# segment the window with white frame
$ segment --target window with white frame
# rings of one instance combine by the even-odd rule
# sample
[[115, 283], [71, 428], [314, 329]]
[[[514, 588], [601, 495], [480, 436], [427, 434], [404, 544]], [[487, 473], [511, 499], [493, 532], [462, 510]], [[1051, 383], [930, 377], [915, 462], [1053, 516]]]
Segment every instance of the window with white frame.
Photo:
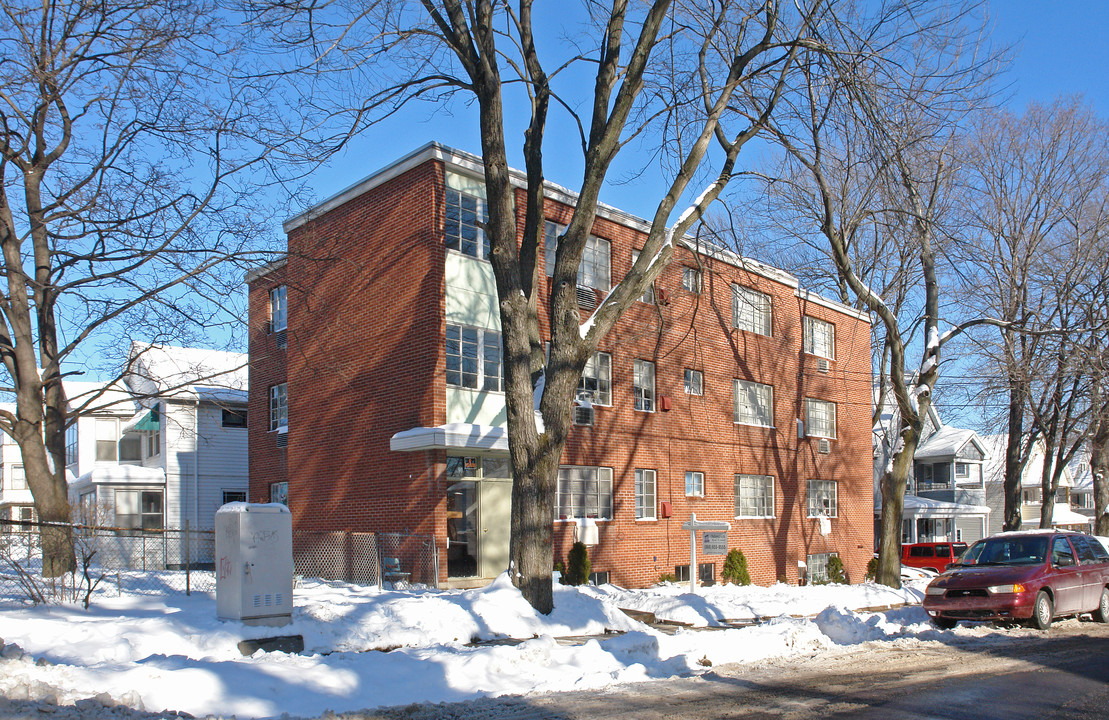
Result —
[[808, 517], [837, 517], [837, 481], [809, 479], [808, 484]]
[[837, 553], [819, 553], [817, 554], [809, 554], [806, 558], [806, 573], [808, 582], [813, 583], [825, 583], [829, 581], [828, 572], [828, 563], [831, 557], [839, 554]]
[[690, 471], [685, 472], [685, 493], [687, 496], [704, 497], [704, 475], [702, 472]]
[[686, 368], [684, 371], [684, 390], [686, 394], [699, 396], [703, 394], [703, 375], [701, 371]]
[[447, 324], [446, 329], [445, 353], [446, 383], [453, 386], [492, 391], [503, 391], [502, 374], [501, 336], [498, 332], [465, 326]]
[[559, 518], [564, 519], [587, 518], [612, 519], [612, 469], [606, 467], [560, 466], [557, 483], [557, 502], [556, 513]]
[[247, 494], [245, 491], [237, 490], [232, 491], [226, 490], [222, 490], [222, 503], [225, 504], [232, 502], [246, 502], [247, 498]]
[[[640, 296], [639, 300], [645, 303], [653, 304], [655, 300], [654, 295], [654, 288], [653, 284], [648, 286], [644, 293]], [[638, 261], [641, 251], [633, 250], [631, 254], [632, 262], [633, 266]]]
[[489, 240], [483, 228], [488, 221], [487, 204], [482, 198], [448, 186], [445, 191], [445, 216], [444, 233], [446, 247], [479, 259], [488, 259], [490, 250]]
[[736, 379], [734, 383], [734, 423], [769, 427], [773, 427], [773, 390], [772, 386], [750, 381]]
[[95, 422], [96, 434], [96, 461], [117, 461], [118, 426], [115, 419], [98, 418]]
[[12, 465], [11, 475], [10, 488], [12, 490], [27, 490], [27, 485], [24, 465]]
[[122, 463], [142, 461], [143, 441], [141, 434], [137, 433], [129, 433], [120, 438], [119, 443], [119, 461]]
[[691, 293], [698, 294], [702, 293], [702, 274], [699, 269], [690, 267], [683, 267], [682, 276], [682, 285], [683, 289]]
[[736, 518], [773, 518], [775, 513], [774, 502], [774, 480], [772, 476], [741, 474], [735, 474], [734, 485], [735, 514]]
[[964, 479], [969, 478], [969, 464], [965, 463], [955, 462], [955, 477]]
[[117, 527], [130, 531], [123, 534], [132, 534], [142, 531], [160, 530], [164, 528], [163, 505], [163, 490], [116, 490], [115, 495], [115, 523]]
[[768, 336], [772, 335], [772, 318], [771, 299], [769, 295], [744, 286], [733, 285], [733, 326], [742, 330]]
[[[611, 246], [609, 241], [590, 235], [586, 241], [578, 271], [577, 284], [582, 287], [591, 287], [606, 291], [611, 288]], [[559, 235], [566, 231], [564, 227], [548, 220], [544, 227], [544, 252], [546, 275], [553, 276]]]
[[633, 371], [633, 386], [635, 405], [635, 410], [647, 412], [653, 412], [655, 408], [655, 367], [653, 362], [635, 359]]
[[269, 427], [270, 431], [275, 431], [288, 426], [288, 404], [287, 383], [281, 383], [276, 385], [271, 386], [269, 390], [269, 399], [270, 421]]
[[806, 415], [805, 419], [806, 435], [834, 439], [836, 435], [836, 408], [835, 403], [806, 397]]
[[595, 352], [586, 363], [579, 381], [578, 390], [578, 399], [588, 399], [591, 404], [607, 406], [612, 405], [611, 356], [607, 353]]
[[656, 519], [656, 471], [651, 469], [635, 469], [635, 519]]
[[74, 422], [66, 429], [65, 436], [66, 449], [65, 447], [66, 460], [65, 461], [68, 466], [78, 462], [78, 430], [77, 423]]
[[270, 310], [270, 331], [276, 333], [287, 329], [287, 290], [286, 286], [279, 286], [271, 289], [269, 294]]
[[804, 316], [803, 327], [804, 339], [803, 337], [804, 352], [828, 359], [834, 359], [834, 324], [809, 316]]

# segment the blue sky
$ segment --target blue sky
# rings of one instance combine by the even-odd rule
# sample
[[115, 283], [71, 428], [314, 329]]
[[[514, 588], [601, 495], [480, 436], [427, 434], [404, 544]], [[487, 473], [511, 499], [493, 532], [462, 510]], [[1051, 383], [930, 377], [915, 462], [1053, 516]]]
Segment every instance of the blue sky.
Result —
[[[994, 0], [988, 10], [994, 43], [1015, 46], [1016, 55], [1000, 81], [1006, 90], [1001, 100], [1018, 113], [1032, 100], [1048, 102], [1061, 95], [1084, 94], [1101, 116], [1109, 117], [1109, 86], [1104, 77], [1109, 68], [1109, 3], [1097, 1], [1059, 0]], [[410, 150], [432, 140], [475, 153], [480, 149], [474, 113], [459, 103], [453, 109], [453, 115], [431, 115], [426, 107], [367, 131], [327, 165], [317, 170], [309, 180], [315, 199], [323, 199], [356, 182]], [[643, 191], [650, 181], [642, 179], [625, 183], [610, 183], [601, 200], [642, 217], [651, 217], [659, 193]], [[572, 188], [580, 179], [580, 152], [575, 148], [559, 156], [554, 150], [558, 146], [547, 143], [547, 179]], [[509, 134], [510, 163], [519, 166], [522, 131]], [[624, 162], [611, 177], [624, 179], [636, 163]]]

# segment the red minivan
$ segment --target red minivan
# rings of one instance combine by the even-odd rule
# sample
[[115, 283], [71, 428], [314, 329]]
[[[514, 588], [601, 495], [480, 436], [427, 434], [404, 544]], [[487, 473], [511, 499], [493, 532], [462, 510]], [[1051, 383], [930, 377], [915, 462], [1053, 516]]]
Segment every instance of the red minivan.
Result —
[[1012, 620], [1029, 621], [1035, 628], [1046, 629], [1055, 617], [1091, 613], [1099, 622], [1109, 622], [1109, 553], [1094, 537], [1067, 531], [1035, 530], [1004, 533], [975, 542], [953, 568], [933, 580], [927, 587], [923, 605], [933, 622], [941, 628], [951, 628], [960, 620]]
[[961, 542], [929, 542], [903, 545], [901, 563], [906, 566], [928, 570], [939, 573], [947, 569], [948, 565], [956, 561], [968, 547], [967, 543]]

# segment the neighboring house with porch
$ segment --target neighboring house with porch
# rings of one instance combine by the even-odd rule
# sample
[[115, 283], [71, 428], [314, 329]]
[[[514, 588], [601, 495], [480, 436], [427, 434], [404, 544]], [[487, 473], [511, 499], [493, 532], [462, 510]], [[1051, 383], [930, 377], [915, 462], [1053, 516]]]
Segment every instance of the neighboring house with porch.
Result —
[[227, 502], [245, 500], [248, 481], [247, 461], [246, 362], [245, 354], [134, 343], [123, 379], [106, 390], [95, 383], [66, 383], [72, 406], [80, 407], [82, 398], [98, 396], [70, 429], [67, 439], [67, 468], [71, 473], [70, 496], [81, 514], [90, 521], [134, 532], [174, 528], [213, 529], [216, 508]]
[[[1072, 506], [1086, 493], [1092, 493], [1092, 479], [1088, 480], [1091, 488], [1085, 491], [1081, 479], [1077, 484], [1072, 472], [1076, 465], [1073, 461], [1062, 472], [1056, 492], [1052, 527], [1088, 532], [1092, 529], [1093, 520], [1092, 497], [1088, 512], [1082, 512], [1082, 508]], [[987, 502], [992, 509], [991, 533], [1001, 532], [1004, 524], [1004, 487], [1007, 434], [987, 435], [984, 439], [991, 451], [990, 460], [984, 468], [987, 492]], [[1044, 447], [1042, 441], [1037, 441], [1024, 468], [1021, 480], [1021, 508], [1022, 528], [1038, 528], [1041, 520]], [[1090, 474], [1086, 462], [1086, 476]]]
[[[986, 502], [983, 468], [988, 451], [982, 439], [973, 431], [943, 424], [934, 404], [929, 407], [907, 486], [902, 515], [902, 543], [959, 541], [972, 542], [988, 535], [991, 511]], [[875, 517], [876, 529], [881, 510], [880, 477], [892, 456], [892, 446], [888, 438], [895, 438], [898, 419], [895, 402], [887, 395], [874, 432], [874, 449]]]

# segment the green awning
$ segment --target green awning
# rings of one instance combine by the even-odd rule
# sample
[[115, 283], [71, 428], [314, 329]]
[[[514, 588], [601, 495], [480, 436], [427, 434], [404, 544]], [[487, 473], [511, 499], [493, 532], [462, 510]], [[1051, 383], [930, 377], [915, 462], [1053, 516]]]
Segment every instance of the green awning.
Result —
[[139, 431], [160, 431], [160, 416], [157, 409], [151, 409], [133, 428]]

